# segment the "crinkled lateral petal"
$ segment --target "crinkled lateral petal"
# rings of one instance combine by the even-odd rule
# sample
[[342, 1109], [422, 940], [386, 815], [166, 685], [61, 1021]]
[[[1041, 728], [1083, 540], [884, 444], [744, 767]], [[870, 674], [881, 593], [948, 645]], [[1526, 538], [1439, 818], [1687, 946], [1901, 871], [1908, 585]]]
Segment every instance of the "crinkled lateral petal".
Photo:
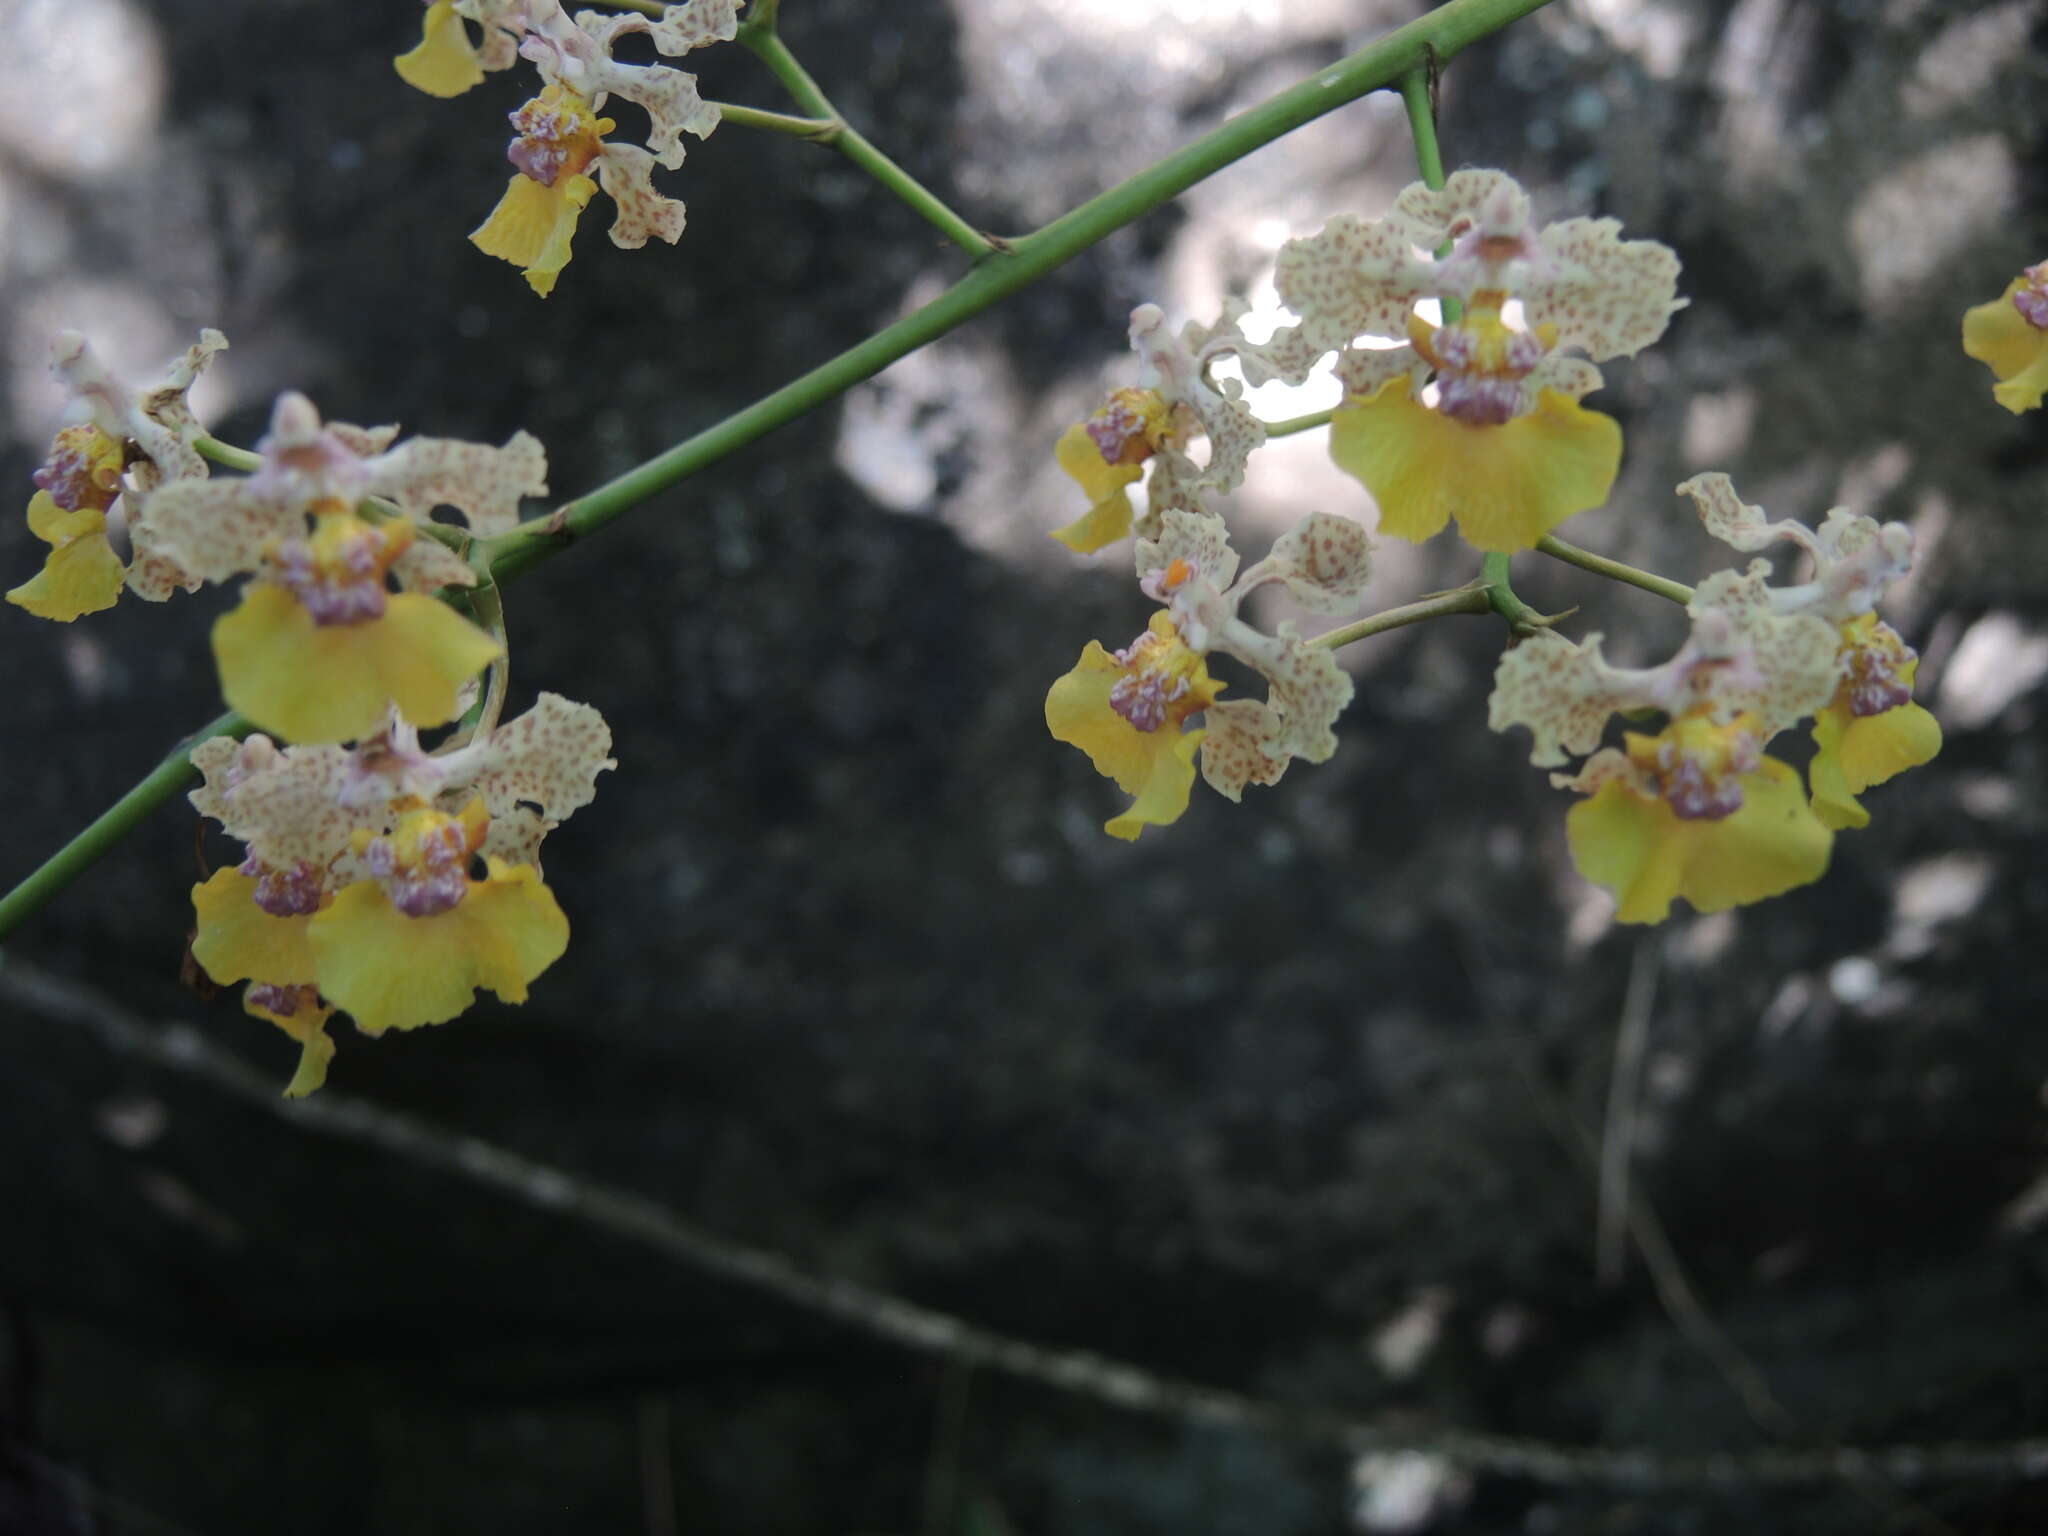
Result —
[[1812, 735], [1818, 749], [1810, 769], [1815, 812], [1825, 824], [1835, 829], [1867, 825], [1868, 815], [1853, 797], [1901, 773], [1931, 761], [1940, 751], [1943, 733], [1933, 714], [1911, 701], [1874, 715], [1858, 717], [1836, 703], [1816, 717]]
[[531, 866], [508, 866], [492, 861], [490, 881], [474, 884], [454, 909], [414, 919], [393, 908], [380, 885], [369, 880], [350, 885], [312, 921], [311, 934], [320, 992], [373, 1036], [392, 1028], [409, 1029], [446, 1021], [468, 1009], [479, 986], [492, 990], [511, 1003], [525, 1000], [528, 984], [567, 948], [568, 925], [558, 905]]
[[490, 636], [436, 600], [415, 593], [390, 596], [383, 617], [358, 624], [319, 626], [288, 590], [269, 582], [252, 582], [238, 607], [214, 625], [213, 644], [226, 700], [265, 731], [297, 742], [333, 742], [365, 738], [381, 727], [387, 702], [395, 702], [406, 721], [419, 727], [444, 723], [458, 713], [458, 687], [502, 653]]
[[580, 214], [596, 191], [597, 182], [584, 175], [563, 176], [552, 186], [544, 186], [521, 173], [512, 176], [506, 192], [485, 222], [468, 237], [482, 251], [521, 267], [531, 288], [545, 298], [571, 258], [571, 243]]
[[1993, 387], [1995, 401], [2014, 414], [2020, 414], [2039, 407], [2048, 389], [2048, 345], [2041, 352], [2030, 365]]
[[1334, 462], [1363, 483], [1380, 507], [1380, 531], [1416, 543], [1435, 535], [1454, 514], [1465, 541], [1480, 550], [1502, 552], [1527, 548], [1575, 513], [1604, 503], [1618, 470], [1622, 438], [1617, 422], [1553, 390], [1540, 391], [1536, 409], [1499, 426], [1468, 425], [1421, 404], [1405, 378], [1390, 380], [1373, 396], [1341, 406], [1332, 418], [1330, 442]]
[[2038, 406], [2048, 388], [2048, 331], [2031, 324], [2012, 301], [2025, 279], [2015, 279], [1997, 301], [1972, 307], [1964, 315], [1962, 334], [1963, 349], [1967, 355], [1986, 364], [1999, 382], [1993, 390], [1996, 400], [2015, 415]]
[[1833, 702], [1815, 717], [1811, 734], [1817, 750], [1808, 767], [1812, 809], [1822, 824], [1834, 831], [1860, 829], [1869, 823], [1869, 813], [1861, 804], [1844, 771], [1841, 752], [1843, 729], [1849, 711], [1845, 705]]
[[506, 1003], [524, 1003], [529, 984], [566, 951], [569, 934], [567, 919], [537, 870], [531, 865], [509, 865], [495, 858], [488, 860], [489, 880], [473, 885], [457, 911], [472, 928], [478, 985], [493, 991]]
[[192, 946], [193, 956], [213, 980], [222, 984], [246, 980], [261, 984], [288, 986], [310, 983], [314, 975], [314, 955], [306, 934], [311, 916], [277, 916], [264, 911], [255, 901], [256, 880], [225, 867], [191, 890], [198, 924]]
[[1682, 865], [1672, 834], [1678, 820], [1663, 800], [1643, 797], [1618, 781], [1608, 781], [1567, 815], [1567, 834], [1574, 865], [1585, 879], [1612, 892], [1616, 898], [1618, 920], [1631, 923], [1658, 923], [1667, 916], [1682, 882]]
[[29, 580], [6, 593], [6, 600], [43, 619], [69, 623], [84, 615], [105, 610], [117, 602], [125, 580], [125, 568], [106, 537], [104, 512], [86, 507], [66, 514], [46, 492], [38, 492], [29, 503], [28, 520], [32, 532], [53, 546], [41, 571]]
[[463, 22], [456, 12], [452, 0], [434, 0], [425, 13], [422, 40], [413, 50], [394, 59], [394, 68], [405, 82], [430, 95], [444, 99], [460, 95], [484, 80], [484, 73]]
[[1074, 424], [1062, 435], [1056, 447], [1056, 457], [1061, 467], [1092, 500], [1090, 511], [1074, 522], [1052, 532], [1051, 536], [1077, 552], [1088, 555], [1129, 535], [1132, 522], [1132, 509], [1127, 488], [1141, 477], [1142, 467], [1134, 464], [1111, 464], [1105, 461], [1084, 424]]
[[1206, 732], [1198, 729], [1176, 735], [1167, 730], [1157, 733], [1165, 737], [1164, 748], [1153, 757], [1151, 774], [1137, 791], [1135, 800], [1127, 810], [1105, 823], [1105, 831], [1122, 840], [1135, 840], [1147, 825], [1166, 825], [1177, 821], [1187, 808], [1195, 775], [1195, 754]]
[[301, 1054], [294, 1076], [283, 1091], [285, 1098], [303, 1098], [323, 1086], [336, 1049], [333, 1041], [325, 1032], [325, 1024], [334, 1011], [331, 1007], [306, 1000], [291, 1014], [279, 1013], [253, 1000], [245, 988], [243, 1004], [245, 1013], [272, 1023], [301, 1045]]

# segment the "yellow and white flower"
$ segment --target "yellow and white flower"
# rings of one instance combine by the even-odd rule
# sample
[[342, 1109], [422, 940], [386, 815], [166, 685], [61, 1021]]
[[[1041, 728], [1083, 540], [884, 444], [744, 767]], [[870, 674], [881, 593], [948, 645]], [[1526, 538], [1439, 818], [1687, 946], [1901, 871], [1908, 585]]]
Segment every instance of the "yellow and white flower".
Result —
[[[585, 12], [572, 19], [556, 0], [438, 0], [428, 7], [422, 44], [395, 62], [401, 76], [432, 95], [457, 95], [520, 55], [536, 65], [543, 90], [510, 115], [516, 132], [507, 153], [517, 171], [492, 214], [470, 237], [480, 250], [520, 266], [534, 292], [546, 297], [570, 258], [573, 235], [582, 212], [601, 185], [617, 208], [610, 239], [621, 248], [640, 248], [652, 237], [674, 244], [685, 227], [685, 205], [654, 191], [652, 170], [678, 168], [684, 161], [683, 133], [707, 138], [720, 121], [718, 108], [700, 99], [694, 76], [665, 66], [628, 64], [612, 57], [613, 48], [624, 36], [646, 34], [658, 52], [672, 57], [736, 35], [739, 0], [694, 0], [666, 7], [660, 16]], [[617, 124], [602, 112], [614, 95], [638, 105], [650, 121], [645, 147], [606, 142]], [[470, 41], [464, 18], [482, 26], [482, 47]]]
[[[1351, 681], [1329, 650], [1304, 643], [1288, 624], [1269, 635], [1238, 616], [1245, 596], [1267, 582], [1283, 583], [1300, 606], [1328, 612], [1356, 601], [1370, 573], [1370, 542], [1360, 525], [1325, 514], [1311, 514], [1241, 577], [1220, 517], [1175, 509], [1162, 513], [1160, 537], [1137, 545], [1142, 588], [1165, 607], [1131, 645], [1113, 652], [1091, 640], [1074, 669], [1054, 683], [1044, 706], [1050, 734], [1087, 752], [1096, 769], [1135, 797], [1133, 805], [1105, 825], [1112, 836], [1134, 840], [1146, 826], [1173, 823], [1187, 808], [1198, 748], [1203, 778], [1233, 802], [1247, 783], [1273, 784], [1293, 756], [1320, 763], [1335, 752], [1334, 721], [1352, 695]], [[1224, 685], [1209, 675], [1208, 654], [1226, 654], [1262, 675], [1270, 685], [1267, 701], [1218, 701]]]
[[[1633, 354], [1657, 339], [1683, 301], [1674, 296], [1679, 262], [1667, 246], [1621, 239], [1614, 220], [1573, 219], [1534, 230], [1525, 192], [1503, 172], [1465, 169], [1436, 191], [1419, 182], [1405, 189], [1382, 221], [1335, 218], [1319, 234], [1283, 245], [1275, 268], [1277, 292], [1301, 322], [1243, 354], [1247, 378], [1299, 381], [1332, 350], [1347, 397], [1331, 421], [1331, 456], [1371, 492], [1380, 509], [1380, 531], [1411, 541], [1427, 540], [1454, 517], [1466, 542], [1483, 551], [1526, 549], [1573, 513], [1604, 503], [1618, 468], [1622, 439], [1616, 422], [1578, 403], [1602, 382], [1596, 361]], [[1417, 314], [1420, 300], [1460, 305], [1459, 317], [1437, 324]]]
[[149, 601], [163, 601], [175, 590], [197, 588], [198, 578], [145, 546], [145, 523], [151, 492], [170, 481], [206, 479], [209, 467], [191, 443], [198, 430], [185, 396], [216, 353], [228, 348], [220, 331], [209, 329], [168, 368], [161, 382], [137, 394], [107, 371], [80, 332], [64, 331], [52, 341], [51, 370], [66, 387], [74, 422], [59, 430], [33, 479], [37, 489], [26, 511], [31, 533], [52, 548], [40, 573], [6, 594], [8, 601], [42, 618], [65, 622], [113, 606], [124, 587]]
[[[276, 403], [258, 471], [246, 478], [174, 483], [154, 493], [137, 547], [167, 558], [199, 580], [220, 581], [253, 574], [239, 607], [215, 623], [213, 642], [226, 699], [263, 729], [302, 743], [366, 738], [378, 729], [391, 702], [412, 726], [435, 726], [455, 717], [460, 687], [502, 653], [498, 642], [429, 594], [446, 587], [474, 585], [476, 575], [459, 555], [421, 530], [440, 527], [429, 516], [437, 505], [459, 509], [471, 534], [489, 536], [516, 523], [520, 499], [546, 493], [544, 451], [523, 431], [500, 447], [425, 437], [391, 445], [397, 429], [324, 423], [305, 396], [287, 392]], [[371, 497], [396, 508], [378, 522], [364, 517]]]
[[[1250, 455], [1265, 439], [1265, 429], [1245, 404], [1238, 380], [1212, 381], [1208, 368], [1218, 359], [1247, 350], [1238, 326], [1244, 307], [1233, 302], [1213, 328], [1190, 322], [1174, 335], [1158, 305], [1141, 305], [1132, 312], [1128, 336], [1140, 362], [1137, 385], [1113, 391], [1100, 409], [1062, 434], [1055, 451], [1059, 464], [1090, 498], [1090, 511], [1050, 535], [1078, 553], [1092, 553], [1136, 531], [1143, 539], [1158, 539], [1166, 511], [1205, 512], [1207, 494], [1229, 492], [1242, 483]], [[1143, 517], [1134, 515], [1128, 491], [1149, 465]], [[1207, 441], [1206, 461], [1198, 466], [1187, 450], [1197, 434]]]
[[457, 749], [426, 755], [411, 730], [398, 721], [352, 751], [319, 745], [278, 749], [265, 737], [209, 739], [191, 754], [205, 781], [191, 802], [245, 845], [245, 859], [195, 887], [194, 957], [217, 982], [246, 981], [245, 1010], [277, 1024], [301, 1044], [301, 1063], [288, 1094], [319, 1087], [334, 1049], [323, 1026], [338, 1009], [371, 1035], [447, 1021], [467, 1009], [480, 987], [514, 1003], [567, 946], [568, 925], [539, 871], [539, 846], [546, 833], [594, 796], [596, 774], [611, 767], [609, 731], [595, 709], [544, 693], [532, 710]]

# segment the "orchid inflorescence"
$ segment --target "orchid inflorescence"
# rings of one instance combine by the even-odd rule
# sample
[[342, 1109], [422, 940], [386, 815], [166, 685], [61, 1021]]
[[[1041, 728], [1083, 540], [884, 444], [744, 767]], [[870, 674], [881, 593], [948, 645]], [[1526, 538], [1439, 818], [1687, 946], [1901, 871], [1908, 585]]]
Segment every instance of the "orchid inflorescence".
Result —
[[[1677, 256], [1656, 242], [1623, 239], [1614, 220], [1575, 219], [1535, 228], [1525, 191], [1501, 171], [1463, 169], [1439, 185], [1412, 184], [1377, 222], [1345, 216], [1279, 250], [1274, 284], [1298, 320], [1256, 344], [1241, 334], [1242, 307], [1173, 335], [1156, 305], [1140, 306], [1130, 324], [1139, 376], [1060, 438], [1055, 457], [1089, 500], [1088, 512], [1052, 536], [1084, 554], [1134, 534], [1140, 590], [1166, 606], [1127, 647], [1093, 644], [1046, 696], [1047, 726], [1136, 799], [1105, 828], [1125, 840], [1184, 814], [1196, 772], [1232, 802], [1248, 783], [1275, 784], [1293, 757], [1321, 763], [1337, 749], [1334, 722], [1353, 691], [1332, 654], [1347, 632], [1304, 641], [1289, 623], [1265, 634], [1238, 612], [1254, 586], [1281, 582], [1299, 607], [1331, 613], [1357, 604], [1371, 572], [1371, 535], [1353, 519], [1313, 512], [1242, 577], [1214, 498], [1239, 486], [1266, 430], [1215, 364], [1233, 360], [1244, 381], [1299, 383], [1330, 361], [1345, 397], [1329, 415], [1331, 457], [1372, 494], [1379, 535], [1420, 543], [1455, 520], [1463, 540], [1489, 558], [1478, 590], [1515, 625], [1489, 704], [1491, 728], [1530, 730], [1534, 765], [1560, 769], [1552, 783], [1585, 796], [1566, 819], [1570, 852], [1582, 875], [1613, 892], [1622, 922], [1662, 922], [1680, 896], [1701, 912], [1754, 902], [1820, 878], [1836, 831], [1868, 824], [1860, 793], [1936, 755], [1942, 737], [1933, 716], [1911, 700], [1917, 655], [1875, 612], [1887, 587], [1911, 569], [1912, 530], [1835, 508], [1816, 530], [1743, 504], [1726, 474], [1699, 474], [1681, 485], [1709, 535], [1750, 555], [1787, 543], [1806, 557], [1804, 581], [1775, 584], [1768, 559], [1709, 574], [1689, 596], [1690, 638], [1663, 666], [1624, 670], [1605, 661], [1597, 633], [1574, 643], [1528, 612], [1505, 585], [1505, 555], [1533, 548], [1576, 556], [1547, 535], [1569, 516], [1605, 503], [1621, 461], [1620, 426], [1579, 403], [1602, 382], [1595, 364], [1654, 343], [1679, 308]], [[2037, 405], [2048, 368], [2048, 266], [2021, 276], [2001, 302], [1970, 313], [1965, 344], [1998, 373], [2001, 404]], [[1226, 699], [1205, 658], [1215, 651], [1248, 665], [1271, 685], [1265, 701]], [[1813, 750], [1806, 777], [1764, 751], [1775, 736], [1810, 720]], [[1665, 723], [1604, 745], [1611, 720], [1640, 723], [1648, 711]], [[1475, 608], [1450, 599], [1395, 614], [1394, 623]], [[1641, 584], [1685, 593], [1675, 582], [1632, 571]], [[1146, 508], [1134, 512], [1130, 490], [1144, 476]]]
[[[516, 170], [496, 208], [470, 238], [483, 251], [519, 266], [535, 293], [546, 297], [571, 257], [571, 241], [583, 210], [601, 186], [616, 208], [610, 239], [622, 249], [639, 249], [655, 238], [674, 245], [685, 229], [685, 204], [654, 189], [654, 169], [675, 170], [685, 162], [684, 133], [706, 139], [720, 122], [720, 110], [700, 98], [693, 75], [661, 65], [634, 65], [612, 57], [621, 39], [644, 34], [662, 56], [675, 57], [736, 36], [741, 0], [695, 0], [665, 7], [660, 17], [584, 10], [571, 17], [557, 0], [428, 0], [421, 43], [394, 63], [402, 79], [433, 96], [453, 97], [523, 60], [533, 65], [541, 80], [540, 92], [509, 115], [515, 133], [505, 153]], [[650, 123], [645, 146], [608, 141], [618, 124], [601, 112], [614, 95], [635, 105]]]
[[[1711, 537], [1754, 559], [1691, 587], [1562, 545], [1551, 530], [1609, 499], [1623, 451], [1620, 425], [1582, 402], [1603, 383], [1599, 365], [1654, 344], [1683, 304], [1674, 252], [1602, 218], [1536, 225], [1527, 193], [1499, 170], [1438, 174], [1430, 136], [1424, 172], [1377, 220], [1343, 216], [1279, 250], [1274, 287], [1295, 320], [1255, 343], [1242, 304], [1177, 330], [1149, 303], [1129, 319], [1137, 373], [1054, 448], [1086, 507], [1052, 536], [1082, 555], [1131, 539], [1148, 617], [1124, 646], [1091, 643], [1045, 698], [1046, 724], [1133, 799], [1106, 829], [1127, 841], [1185, 814], [1197, 774], [1228, 800], [1334, 754], [1353, 685], [1335, 650], [1386, 628], [1452, 613], [1498, 612], [1513, 632], [1495, 673], [1489, 725], [1529, 731], [1531, 762], [1581, 797], [1565, 819], [1572, 859], [1632, 923], [1757, 901], [1819, 878], [1837, 833], [1868, 824], [1863, 792], [1936, 755], [1941, 730], [1912, 697], [1918, 657], [1876, 608], [1913, 561], [1910, 529], [1836, 508], [1815, 528], [1744, 504], [1725, 473], [1697, 474], [1680, 486]], [[707, 432], [661, 461], [690, 467], [627, 479], [523, 524], [521, 503], [548, 493], [546, 453], [525, 431], [493, 446], [327, 421], [304, 394], [281, 393], [253, 451], [216, 442], [195, 419], [188, 395], [229, 343], [209, 328], [151, 384], [115, 378], [78, 331], [60, 333], [49, 356], [68, 408], [34, 480], [26, 523], [49, 554], [7, 601], [55, 623], [236, 580], [240, 597], [211, 629], [221, 688], [242, 724], [181, 754], [169, 778], [241, 851], [194, 886], [193, 964], [299, 1043], [292, 1095], [320, 1086], [335, 1048], [325, 1027], [340, 1012], [370, 1036], [452, 1020], [484, 989], [514, 1003], [565, 950], [569, 924], [541, 875], [540, 845], [612, 768], [610, 731], [595, 709], [551, 693], [502, 721], [510, 664], [498, 579], [730, 450], [744, 435]], [[975, 260], [974, 281], [816, 371], [822, 399], [914, 349], [948, 326], [1103, 237], [1054, 226], [1011, 242], [978, 232], [851, 130], [776, 37], [774, 0], [709, 0], [569, 14], [558, 0], [426, 0], [422, 42], [394, 62], [404, 81], [448, 98], [524, 61], [539, 73], [537, 92], [510, 114], [512, 178], [472, 241], [548, 295], [565, 267], [580, 214], [601, 187], [615, 204], [615, 245], [678, 240], [685, 210], [652, 184], [724, 120], [835, 144]], [[1478, 581], [1313, 637], [1260, 619], [1254, 593], [1282, 591], [1298, 612], [1336, 616], [1360, 605], [1373, 578], [1373, 533], [1354, 517], [1314, 510], [1245, 566], [1220, 507], [1269, 438], [1245, 388], [1303, 381], [1327, 364], [1345, 393], [1327, 417], [1331, 457], [1371, 495], [1378, 535], [1421, 543], [1450, 525], [1484, 558]], [[1661, 666], [1625, 669], [1606, 660], [1598, 633], [1570, 641], [1513, 595], [1508, 558], [1532, 548], [1685, 602], [1691, 633]], [[2048, 262], [1964, 317], [1963, 350], [1992, 369], [1997, 403], [2024, 413], [2048, 394]], [[671, 59], [735, 37], [768, 63], [808, 117], [706, 103], [688, 73], [613, 57], [628, 37]], [[1361, 53], [1317, 81], [1359, 94], [1400, 77], [1422, 151], [1434, 126], [1417, 113], [1439, 61], [1433, 42], [1398, 66]], [[6, 899], [15, 918], [102, 851], [89, 831]], [[1210, 135], [1233, 159], [1286, 130], [1249, 115]], [[1167, 196], [1147, 174], [1104, 196], [1125, 224]], [[1813, 746], [1804, 775], [1767, 749], [1805, 723]], [[786, 389], [756, 407], [762, 429], [810, 409]], [[646, 118], [644, 143], [615, 143], [614, 97]], [[1210, 663], [1246, 669], [1264, 691], [1239, 697]], [[1789, 544], [1805, 566], [1781, 582], [1765, 553]]]
[[[244, 846], [244, 857], [195, 886], [194, 959], [216, 983], [245, 982], [244, 1008], [286, 1030], [303, 1048], [291, 1095], [319, 1087], [334, 1049], [324, 1024], [339, 1009], [369, 1035], [446, 1021], [467, 1009], [480, 986], [514, 1003], [567, 946], [568, 924], [539, 872], [543, 836], [593, 796], [595, 774], [609, 766], [610, 732], [595, 710], [548, 693], [516, 720], [499, 723], [508, 660], [504, 640], [442, 600], [488, 579], [458, 550], [515, 524], [521, 499], [546, 492], [544, 449], [523, 431], [498, 447], [325, 422], [303, 394], [281, 394], [245, 476], [213, 476], [185, 392], [227, 341], [208, 330], [155, 387], [136, 394], [114, 379], [75, 332], [57, 338], [51, 361], [79, 419], [56, 433], [27, 512], [31, 528], [52, 547], [42, 572], [7, 596], [34, 615], [66, 623], [114, 605], [124, 587], [152, 600], [247, 576], [238, 606], [215, 621], [212, 644], [225, 696], [258, 733], [204, 740], [190, 754], [204, 781], [190, 801]], [[419, 732], [456, 723], [431, 752]], [[432, 516], [442, 506], [461, 513], [461, 525]]]

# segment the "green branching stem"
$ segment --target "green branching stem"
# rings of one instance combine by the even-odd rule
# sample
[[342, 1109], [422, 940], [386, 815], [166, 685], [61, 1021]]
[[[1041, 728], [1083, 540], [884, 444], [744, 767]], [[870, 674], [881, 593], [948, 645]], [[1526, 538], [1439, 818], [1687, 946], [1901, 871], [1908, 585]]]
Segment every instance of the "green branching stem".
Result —
[[491, 565], [501, 580], [521, 572], [677, 482], [688, 478], [835, 397], [1051, 271], [1197, 183], [1290, 131], [1426, 65], [1431, 50], [1440, 62], [1540, 6], [1548, 0], [1454, 0], [1223, 124], [1150, 167], [983, 261], [929, 304], [773, 393], [582, 497], [494, 538]]
[[[1548, 3], [1544, 0], [1452, 0], [1236, 117], [1041, 229], [993, 251], [931, 303], [772, 393], [592, 492], [486, 541], [485, 557], [494, 579], [503, 584], [659, 493], [822, 405], [1049, 272], [1218, 171], [1322, 115], [1457, 53]], [[0, 903], [0, 940], [92, 864], [147, 815], [193, 782], [188, 742]], [[740, 37], [758, 49], [772, 34], [773, 0], [756, 0]], [[232, 714], [197, 736], [246, 733], [249, 724]]]
[[1265, 424], [1266, 437], [1270, 440], [1297, 434], [1324, 426], [1330, 423], [1337, 407], [1330, 408], [1296, 417]]
[[1451, 615], [1483, 615], [1494, 610], [1495, 605], [1489, 585], [1482, 580], [1450, 591], [1435, 594], [1412, 603], [1381, 612], [1325, 632], [1310, 639], [1307, 645], [1335, 649], [1401, 627]]
[[124, 838], [146, 815], [190, 785], [195, 775], [188, 758], [192, 747], [220, 734], [243, 738], [253, 730], [252, 724], [237, 712], [229, 711], [180, 743], [152, 772], [34, 872], [0, 900], [0, 937], [6, 936]]
[[1480, 584], [1486, 593], [1489, 606], [1506, 621], [1517, 637], [1523, 637], [1551, 626], [1572, 613], [1574, 609], [1555, 615], [1542, 615], [1520, 599], [1513, 589], [1510, 579], [1510, 554], [1497, 552], [1484, 554]]
[[827, 117], [805, 117], [767, 111], [726, 102], [709, 102], [719, 111], [721, 123], [754, 130], [829, 144], [835, 142], [846, 131], [843, 122]]
[[1574, 546], [1547, 534], [1534, 546], [1538, 552], [1605, 578], [1637, 587], [1681, 605], [1689, 604], [1694, 594], [1693, 589], [1681, 583]]
[[254, 452], [231, 445], [204, 433], [199, 433], [191, 440], [193, 448], [203, 457], [224, 467], [243, 472], [253, 472], [261, 466], [261, 457]]
[[738, 40], [766, 63], [804, 113], [832, 124], [829, 134], [812, 136], [835, 147], [896, 197], [979, 262], [993, 254], [999, 248], [864, 137], [842, 118], [818, 85], [774, 31], [772, 21], [765, 26], [751, 24], [741, 30]]

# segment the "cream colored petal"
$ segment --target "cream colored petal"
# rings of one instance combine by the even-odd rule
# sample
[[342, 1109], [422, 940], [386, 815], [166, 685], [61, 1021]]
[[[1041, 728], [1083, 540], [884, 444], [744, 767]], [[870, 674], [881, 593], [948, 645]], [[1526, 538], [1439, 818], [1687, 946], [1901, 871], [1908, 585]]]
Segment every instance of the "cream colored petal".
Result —
[[616, 214], [609, 233], [613, 244], [624, 249], [640, 249], [653, 237], [674, 245], [679, 240], [686, 226], [686, 210], [683, 202], [663, 196], [652, 186], [651, 175], [657, 160], [645, 151], [629, 145], [607, 145], [594, 164], [603, 189], [615, 204]]
[[1582, 348], [1595, 360], [1632, 355], [1662, 335], [1672, 314], [1689, 302], [1675, 297], [1680, 263], [1672, 249], [1653, 241], [1622, 241], [1617, 220], [1577, 218], [1545, 227], [1538, 238], [1552, 271], [1525, 286], [1520, 293], [1529, 329], [1557, 326], [1557, 346]]

